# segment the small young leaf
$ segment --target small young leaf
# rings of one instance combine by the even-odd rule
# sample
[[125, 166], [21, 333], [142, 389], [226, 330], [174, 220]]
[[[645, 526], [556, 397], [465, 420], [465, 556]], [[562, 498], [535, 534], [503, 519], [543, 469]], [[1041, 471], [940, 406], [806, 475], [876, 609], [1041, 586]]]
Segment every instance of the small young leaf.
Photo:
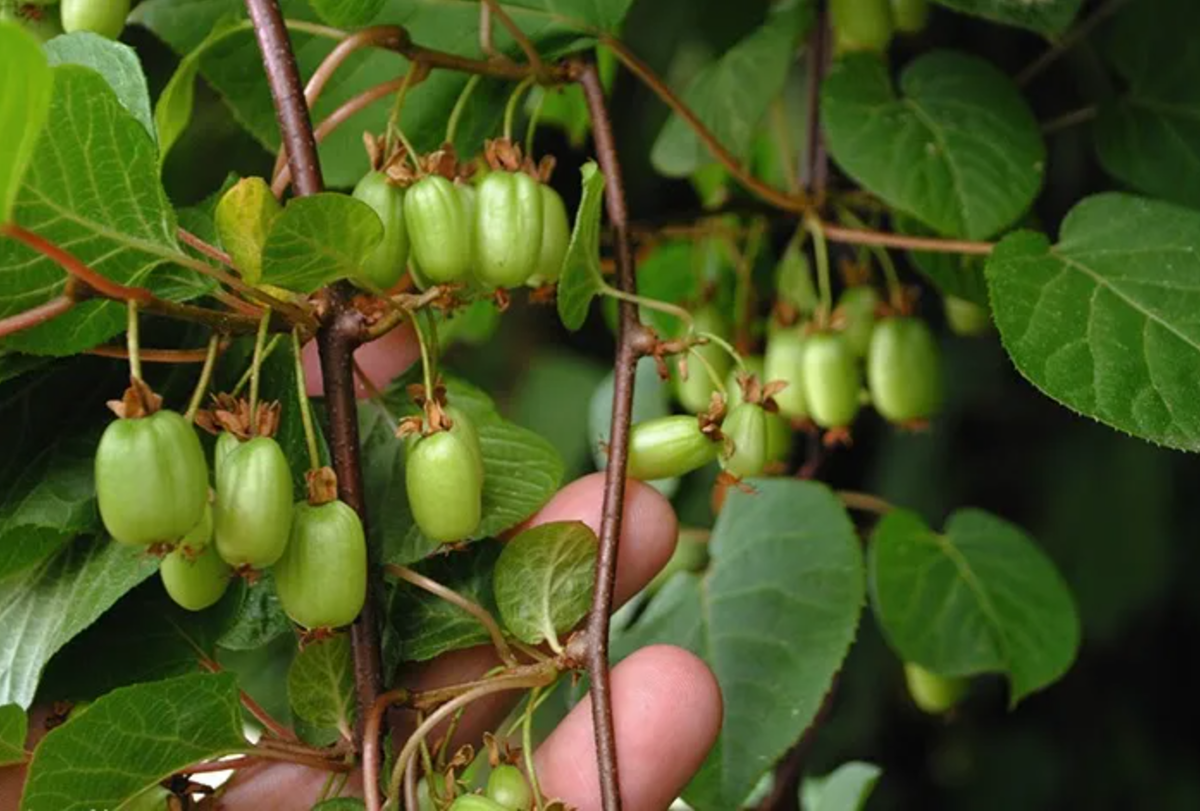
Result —
[[50, 657], [72, 638], [90, 625], [120, 597], [157, 570], [157, 562], [139, 550], [100, 538], [80, 537], [40, 564], [0, 582], [0, 626], [6, 630], [0, 637], [0, 660], [11, 663], [0, 675], [0, 703], [15, 703], [26, 707], [31, 703], [43, 668]]
[[44, 49], [50, 65], [73, 64], [91, 68], [104, 77], [121, 104], [146, 130], [152, 139], [157, 138], [151, 114], [149, 90], [137, 53], [129, 46], [90, 32], [78, 32], [56, 37], [45, 44]]
[[19, 705], [0, 705], [0, 767], [24, 761], [26, 756], [25, 749], [25, 743], [27, 732], [27, 717], [25, 712]]
[[705, 575], [678, 572], [654, 598], [639, 621], [616, 641], [617, 654], [627, 654], [647, 644], [663, 642], [682, 646], [705, 658], [721, 684], [725, 705], [721, 736], [701, 771], [684, 792], [684, 798], [696, 811], [723, 811], [739, 807], [759, 779], [810, 724], [853, 642], [865, 592], [863, 557], [854, 527], [837, 497], [823, 485], [784, 479], [753, 480], [754, 493], [730, 492], [710, 538], [711, 563]]
[[605, 286], [599, 263], [599, 235], [604, 193], [605, 178], [593, 161], [582, 167], [583, 192], [558, 288], [557, 307], [560, 320], [570, 330], [575, 331], [582, 327], [592, 300]]
[[1082, 5], [1082, 0], [989, 0], [934, 0], [942, 5], [958, 11], [1009, 25], [1018, 26], [1049, 35], [1061, 34], [1072, 23]]
[[290, 667], [287, 680], [289, 701], [293, 714], [319, 727], [337, 729], [347, 739], [351, 738], [355, 709], [353, 667], [348, 634], [339, 634], [328, 639], [308, 644], [297, 654]]
[[828, 775], [818, 778], [809, 778], [804, 780], [801, 787], [801, 799], [803, 811], [862, 811], [882, 773], [879, 767], [869, 763], [853, 761], [844, 764]]
[[1200, 305], [1200, 260], [1194, 247], [1200, 243], [1200, 212], [1123, 194], [1109, 193], [1086, 198], [1072, 209], [1062, 224], [1059, 244], [1053, 246], [1045, 236], [1027, 231], [1007, 236], [989, 258], [986, 270], [995, 320], [1005, 347], [1020, 372], [1047, 395], [1074, 410], [1149, 441], [1184, 450], [1200, 450], [1200, 325], [1194, 317]]
[[1196, 159], [1200, 133], [1200, 90], [1191, 77], [1200, 65], [1200, 42], [1192, 35], [1200, 26], [1200, 5], [1186, 0], [1146, 0], [1128, 5], [1108, 21], [1100, 41], [1104, 54], [1128, 86], [1127, 92], [1103, 103], [1093, 129], [1098, 157], [1106, 172], [1143, 193], [1194, 207], [1200, 207], [1200, 164]]
[[[751, 148], [754, 135], [769, 106], [782, 90], [799, 40], [813, 24], [815, 4], [804, 0], [774, 3], [762, 25], [697, 74], [684, 92], [684, 101], [725, 147], [739, 158], [745, 158]], [[673, 115], [656, 140], [650, 157], [656, 169], [669, 177], [686, 177], [714, 159], [710, 151], [681, 117]]]
[[0, 224], [9, 221], [21, 182], [39, 136], [48, 117], [53, 85], [53, 75], [38, 41], [15, 23], [0, 22]]
[[594, 532], [583, 522], [552, 522], [526, 530], [507, 543], [495, 566], [493, 582], [497, 604], [506, 628], [524, 642], [534, 645], [546, 641], [555, 649], [560, 649], [559, 635], [571, 629], [586, 615], [592, 596], [598, 543]]
[[[385, 661], [397, 664], [407, 661], [425, 661], [450, 651], [487, 643], [491, 637], [478, 619], [455, 605], [414, 585], [401, 581], [392, 585], [389, 596], [387, 614], [389, 620], [383, 643]], [[492, 573], [502, 548], [499, 542], [489, 540], [473, 544], [465, 551], [451, 555], [432, 557], [414, 567], [417, 571], [482, 606], [494, 615], [497, 610], [492, 585]]]
[[186, 766], [210, 758], [226, 755], [245, 747], [236, 678], [230, 673], [192, 675], [119, 689], [96, 700], [86, 711], [51, 731], [39, 745], [30, 766], [20, 811], [85, 811], [98, 808], [120, 808], [129, 799]]
[[1080, 624], [1070, 592], [1053, 564], [1021, 529], [987, 513], [968, 509], [952, 513], [942, 534], [932, 531], [918, 514], [903, 509], [891, 512], [876, 526], [869, 548], [871, 595], [875, 614], [889, 642], [905, 662], [913, 662], [941, 676], [966, 676], [987, 672], [1002, 672], [1011, 680], [1011, 705], [1063, 676], [1075, 657], [1080, 641]]
[[873, 55], [854, 55], [835, 64], [822, 87], [821, 114], [830, 153], [839, 166], [870, 191], [944, 235], [980, 239], [987, 238], [1015, 221], [1029, 207], [1041, 186], [1045, 149], [1033, 114], [1012, 81], [988, 62], [958, 52], [936, 51], [919, 57], [901, 73], [899, 96], [894, 92], [885, 63]]
[[373, 21], [383, 7], [386, 0], [310, 0], [314, 12], [328, 25], [343, 28], [352, 28], [364, 26]]
[[329, 282], [353, 275], [367, 256], [383, 238], [383, 228], [378, 216], [365, 203], [344, 194], [322, 193], [292, 200], [276, 219], [262, 250], [262, 281], [298, 292], [308, 293]]

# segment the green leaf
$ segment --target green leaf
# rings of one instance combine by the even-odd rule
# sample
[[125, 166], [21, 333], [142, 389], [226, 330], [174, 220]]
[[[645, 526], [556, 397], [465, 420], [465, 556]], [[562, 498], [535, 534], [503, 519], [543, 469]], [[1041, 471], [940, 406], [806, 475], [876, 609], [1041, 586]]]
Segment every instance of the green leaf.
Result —
[[[406, 582], [398, 581], [390, 588], [387, 612], [388, 624], [383, 643], [385, 661], [397, 665], [401, 662], [426, 661], [447, 652], [487, 643], [491, 637], [478, 619], [450, 602]], [[449, 555], [434, 556], [414, 566], [416, 571], [482, 606], [494, 615], [497, 610], [492, 584], [492, 573], [502, 548], [499, 542], [490, 540], [474, 544], [464, 551]]]
[[1068, 28], [1077, 15], [1084, 0], [1005, 0], [934, 0], [942, 5], [958, 11], [1005, 24], [1027, 28], [1046, 35], [1060, 34]]
[[[54, 124], [39, 141], [17, 201], [14, 218], [20, 225], [70, 252], [100, 274], [121, 284], [146, 286], [171, 298], [180, 299], [203, 294], [210, 286], [194, 273], [151, 272], [165, 263], [194, 261], [181, 252], [175, 239], [175, 218], [159, 179], [156, 147], [143, 125], [127, 112], [105, 80], [91, 69], [72, 64], [54, 67], [54, 88], [50, 114]], [[123, 303], [91, 299], [46, 324], [5, 339], [7, 347], [36, 354], [67, 355], [88, 349], [123, 331], [126, 319]], [[26, 310], [60, 294], [67, 276], [57, 263], [12, 240], [0, 240], [0, 317]]]
[[1053, 245], [1041, 234], [1021, 231], [1004, 239], [989, 258], [986, 270], [995, 320], [1005, 347], [1020, 372], [1047, 395], [1074, 410], [1149, 441], [1184, 450], [1200, 450], [1200, 326], [1194, 318], [1200, 295], [1194, 280], [1200, 275], [1200, 261], [1194, 247], [1200, 243], [1200, 213], [1171, 205], [1112, 192], [1085, 199], [1070, 212], [1062, 224], [1059, 244]]
[[[138, 5], [130, 19], [148, 27], [182, 56], [192, 52], [225, 15], [235, 15], [239, 25], [206, 46], [199, 60], [201, 74], [229, 103], [240, 123], [269, 151], [278, 151], [280, 141], [273, 106], [263, 75], [261, 59], [240, 0], [149, 0]], [[524, 0], [502, 4], [511, 19], [527, 34], [546, 60], [590, 47], [596, 34], [616, 31], [632, 0]], [[436, 0], [389, 0], [372, 23], [403, 25], [416, 44], [473, 58], [481, 58], [478, 3]], [[444, 138], [446, 121], [468, 77], [453, 71], [436, 71], [405, 97], [403, 130], [419, 151], [438, 149]], [[389, 96], [355, 115], [354, 126], [339, 128], [320, 144], [320, 156], [327, 186], [350, 187], [369, 169], [360, 136], [363, 131], [383, 131], [394, 100]], [[379, 49], [365, 49], [351, 56], [331, 79], [312, 113], [318, 122], [355, 96], [389, 78], [402, 75], [409, 65], [400, 55]], [[468, 100], [454, 143], [460, 154], [478, 153], [484, 138], [493, 136], [512, 86], [508, 83], [485, 79]], [[303, 77], [309, 77], [338, 41], [293, 28], [290, 33]], [[308, 3], [294, 0], [283, 5], [289, 20], [318, 21]], [[517, 45], [498, 24], [493, 38], [498, 49], [512, 58], [525, 58]]]
[[146, 130], [153, 140], [156, 136], [150, 108], [149, 90], [137, 53], [128, 46], [91, 32], [79, 32], [53, 38], [43, 46], [50, 65], [73, 64], [90, 68], [103, 76], [116, 95], [119, 102]]
[[[750, 152], [755, 134], [770, 105], [783, 88], [799, 42], [814, 23], [814, 4], [809, 0], [789, 0], [773, 4], [762, 26], [728, 50], [722, 57], [697, 73], [682, 96], [686, 104], [728, 150], [738, 158], [746, 158]], [[686, 177], [713, 160], [712, 154], [687, 123], [677, 115], [673, 115], [654, 143], [651, 159], [656, 169], [669, 177]]]
[[180, 608], [169, 598], [158, 577], [151, 577], [116, 603], [112, 608], [68, 643], [50, 659], [39, 684], [37, 698], [40, 703], [64, 700], [92, 699], [116, 688], [197, 672], [202, 658], [215, 659], [218, 638], [230, 627], [243, 599], [244, 588], [240, 582], [232, 583], [224, 597], [214, 606], [198, 613]]
[[49, 658], [68, 641], [92, 623], [120, 597], [156, 570], [157, 562], [142, 551], [101, 539], [82, 537], [74, 541], [40, 564], [0, 582], [0, 626], [6, 630], [0, 640], [0, 661], [7, 663], [0, 671], [0, 702], [28, 706], [32, 700], [42, 670]]
[[95, 701], [87, 710], [49, 733], [35, 751], [20, 808], [24, 811], [86, 811], [97, 808], [119, 808], [130, 798], [190, 764], [244, 749], [248, 745], [241, 732], [242, 723], [236, 680], [232, 674], [197, 674], [119, 689]]
[[951, 51], [937, 51], [920, 56], [905, 69], [900, 78], [900, 97], [894, 92], [885, 64], [873, 55], [853, 55], [835, 64], [822, 88], [821, 113], [831, 156], [847, 174], [892, 206], [911, 215], [942, 235], [984, 240], [1017, 220], [1035, 199], [1042, 182], [1045, 149], [1034, 116], [1012, 81], [990, 64], [978, 58]]
[[368, 24], [377, 16], [387, 0], [311, 0], [311, 5], [318, 16], [328, 25], [345, 28], [355, 28]]
[[1080, 642], [1080, 625], [1071, 596], [1055, 566], [1021, 529], [981, 510], [963, 509], [950, 515], [943, 534], [933, 532], [918, 514], [905, 510], [892, 511], [878, 524], [872, 536], [869, 557], [872, 602], [878, 622], [898, 656], [944, 677], [966, 676], [987, 672], [1003, 672], [1011, 682], [1011, 705], [1062, 677], [1074, 659]]
[[618, 646], [623, 653], [654, 642], [682, 645], [704, 657], [718, 678], [726, 704], [721, 736], [702, 769], [683, 794], [696, 811], [722, 811], [738, 807], [760, 778], [809, 726], [853, 641], [864, 597], [864, 566], [856, 532], [839, 500], [823, 485], [784, 479], [753, 480], [754, 494], [731, 490], [709, 541], [712, 559], [707, 575], [681, 573], [670, 579]]
[[314, 725], [325, 728], [335, 728], [348, 740], [352, 738], [352, 728], [355, 710], [353, 666], [348, 634], [339, 634], [328, 639], [306, 645], [295, 657], [289, 670], [287, 679], [289, 702], [294, 714]]
[[235, 651], [255, 650], [264, 647], [280, 637], [292, 632], [293, 626], [280, 605], [270, 570], [265, 570], [256, 582], [246, 587], [245, 594], [238, 611], [227, 630], [219, 638], [218, 643], [222, 648]]
[[383, 237], [383, 227], [379, 218], [368, 205], [347, 195], [334, 193], [323, 193], [300, 198], [294, 198], [276, 218], [262, 250], [262, 281], [305, 294], [334, 280], [348, 277], [356, 273], [363, 260], [377, 245]]
[[[929, 251], [907, 251], [907, 257], [913, 266], [943, 293], [969, 301], [984, 307], [989, 307], [987, 287], [984, 271], [985, 259], [980, 256]], [[933, 236], [932, 232], [910, 218], [902, 216], [893, 217], [893, 222], [898, 232], [916, 236]]]
[[547, 641], [554, 650], [560, 650], [559, 635], [572, 629], [586, 614], [592, 598], [598, 542], [594, 532], [583, 522], [551, 522], [526, 530], [507, 543], [495, 566], [493, 581], [497, 605], [506, 628], [524, 642], [535, 645]]
[[26, 756], [25, 749], [25, 743], [27, 732], [27, 717], [25, 711], [18, 705], [2, 705], [0, 709], [0, 767], [23, 762]]
[[54, 77], [38, 41], [15, 23], [0, 22], [0, 224], [10, 221], [17, 194], [49, 112]]
[[806, 811], [862, 811], [882, 773], [879, 767], [869, 763], [854, 761], [842, 765], [830, 774], [820, 778], [809, 778], [804, 781], [801, 788], [802, 808]]
[[579, 330], [585, 321], [592, 300], [606, 285], [600, 272], [599, 237], [605, 179], [595, 162], [588, 162], [582, 168], [582, 197], [577, 213], [572, 235], [557, 291], [557, 310], [562, 323], [571, 331]]
[[323, 801], [313, 806], [311, 811], [363, 811], [365, 807], [364, 801], [357, 798], [343, 797]]
[[[551, 348], [531, 358], [510, 411], [516, 422], [538, 432], [552, 444], [565, 463], [567, 480], [589, 471], [591, 467], [593, 437], [589, 433], [587, 425], [589, 406], [598, 387], [610, 372], [607, 364], [601, 364], [579, 354]], [[611, 395], [607, 404], [611, 419]], [[638, 393], [635, 386], [635, 400]]]
[[[564, 465], [552, 446], [538, 435], [501, 418], [489, 396], [459, 379], [447, 378], [448, 402], [465, 410], [476, 425], [484, 460], [483, 514], [475, 539], [498, 535], [527, 519], [550, 499], [561, 483]], [[370, 539], [381, 551], [383, 561], [404, 565], [423, 559], [442, 548], [440, 544], [424, 536], [416, 526], [408, 505], [405, 487], [403, 442], [395, 437], [395, 418], [419, 413], [406, 392], [406, 384], [415, 380], [419, 370], [414, 370], [390, 386], [385, 399], [390, 415], [367, 403], [359, 407], [360, 429], [363, 445], [363, 464], [368, 503], [371, 508]]]
[[1200, 8], [1194, 3], [1177, 0], [1145, 0], [1130, 4], [1108, 22], [1101, 43], [1105, 55], [1129, 88], [1124, 94], [1103, 104], [1093, 130], [1098, 156], [1105, 170], [1121, 181], [1146, 194], [1200, 208], [1200, 88], [1190, 79], [1200, 68], [1200, 43], [1190, 34], [1200, 26]]

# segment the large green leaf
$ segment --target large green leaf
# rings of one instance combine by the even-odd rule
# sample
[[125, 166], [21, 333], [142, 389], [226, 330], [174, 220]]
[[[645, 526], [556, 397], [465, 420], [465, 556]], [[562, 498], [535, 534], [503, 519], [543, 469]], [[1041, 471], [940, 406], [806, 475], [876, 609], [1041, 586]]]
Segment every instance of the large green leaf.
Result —
[[297, 654], [290, 667], [287, 680], [289, 703], [295, 716], [321, 728], [336, 728], [348, 741], [351, 737], [355, 710], [353, 667], [349, 634], [340, 634], [328, 639], [308, 644]]
[[599, 247], [600, 222], [603, 209], [605, 179], [595, 162], [588, 162], [581, 168], [583, 191], [557, 292], [557, 310], [562, 323], [571, 331], [579, 330], [585, 321], [592, 299], [606, 286], [601, 273]]
[[698, 811], [725, 811], [739, 806], [758, 780], [810, 724], [854, 638], [865, 592], [863, 560], [855, 530], [839, 501], [826, 487], [815, 483], [774, 479], [751, 481], [756, 493], [731, 491], [714, 528], [710, 544], [713, 561], [706, 575], [678, 574], [656, 596], [643, 617], [618, 644], [623, 653], [654, 641], [681, 645], [705, 657], [721, 684], [726, 707], [721, 737], [683, 797]]
[[5, 630], [0, 639], [0, 703], [15, 703], [29, 707], [46, 661], [67, 642], [92, 623], [124, 594], [156, 570], [157, 562], [142, 551], [100, 538], [80, 537], [38, 565], [0, 582], [0, 624]]
[[[483, 514], [475, 539], [496, 536], [525, 520], [548, 501], [561, 483], [564, 465], [552, 446], [535, 433], [502, 419], [488, 395], [464, 382], [452, 378], [447, 381], [449, 403], [465, 410], [475, 424], [480, 440], [484, 463]], [[405, 391], [406, 384], [415, 380], [416, 370], [389, 387], [386, 400], [390, 415], [371, 404], [360, 405], [360, 431], [363, 442], [363, 462], [368, 501], [371, 510], [370, 535], [372, 544], [377, 544], [386, 563], [409, 564], [436, 552], [442, 546], [423, 535], [415, 524], [405, 495], [404, 442], [396, 438], [393, 418], [419, 413]]]
[[595, 534], [585, 523], [575, 521], [546, 523], [524, 531], [507, 543], [496, 564], [493, 581], [497, 605], [506, 628], [528, 645], [547, 642], [556, 650], [561, 649], [558, 637], [574, 627], [586, 614], [592, 598], [598, 544]]
[[870, 191], [944, 235], [981, 239], [991, 236], [1019, 218], [1034, 200], [1042, 182], [1045, 147], [1030, 109], [1010, 79], [984, 60], [958, 52], [936, 51], [921, 56], [905, 68], [900, 79], [900, 96], [894, 90], [885, 64], [873, 55], [853, 55], [835, 64], [822, 88], [821, 109], [829, 152], [842, 169]]
[[292, 200], [275, 219], [262, 250], [262, 281], [298, 292], [308, 293], [329, 282], [355, 274], [365, 258], [383, 238], [383, 227], [379, 218], [367, 204], [345, 194], [323, 193]]
[[[158, 177], [158, 159], [154, 142], [144, 126], [126, 110], [104, 78], [91, 69], [76, 65], [61, 65], [53, 69], [55, 81], [50, 114], [54, 124], [39, 141], [16, 203], [14, 221], [75, 255], [100, 274], [123, 284], [145, 285], [175, 299], [200, 295], [208, 285], [175, 273], [151, 273], [157, 266], [176, 261], [192, 261], [179, 251], [175, 236], [175, 217]], [[9, 347], [38, 354], [67, 355], [90, 348], [121, 332], [125, 323], [125, 308], [118, 302], [91, 299], [46, 324], [5, 339]], [[56, 263], [12, 240], [0, 240], [0, 317], [25, 310], [59, 294], [67, 276]]]
[[[425, 661], [450, 651], [487, 643], [490, 637], [483, 625], [472, 615], [438, 596], [401, 580], [391, 587], [388, 602], [388, 624], [383, 643], [385, 661], [394, 665], [404, 661]], [[483, 541], [452, 555], [434, 556], [414, 566], [418, 572], [482, 606], [494, 615], [497, 611], [492, 584], [492, 573], [502, 547], [498, 541]]]
[[942, 533], [933, 532], [918, 514], [905, 510], [892, 511], [880, 522], [872, 536], [869, 553], [871, 593], [875, 613], [888, 640], [902, 658], [943, 676], [966, 676], [986, 672], [1003, 672], [1011, 682], [1011, 705], [1062, 677], [1076, 656], [1080, 638], [1079, 621], [1069, 591], [1053, 564], [1021, 529], [980, 510], [964, 509], [951, 514]]
[[1108, 22], [1102, 42], [1105, 55], [1128, 85], [1128, 91], [1103, 105], [1093, 131], [1100, 161], [1108, 173], [1142, 192], [1195, 207], [1200, 206], [1200, 90], [1193, 78], [1200, 69], [1200, 42], [1191, 34], [1200, 27], [1200, 6], [1187, 0], [1147, 0], [1130, 4]]
[[156, 136], [150, 108], [149, 90], [137, 53], [128, 46], [90, 32], [79, 32], [53, 38], [44, 46], [50, 65], [75, 64], [90, 68], [101, 74], [113, 90], [122, 106], [144, 127], [153, 140]]
[[27, 731], [27, 717], [24, 709], [16, 705], [1, 705], [0, 710], [0, 767], [24, 761], [26, 756], [25, 749], [25, 743]]
[[1048, 35], [1060, 34], [1072, 23], [1084, 0], [934, 0], [942, 5], [958, 11], [998, 22], [1030, 29]]
[[987, 274], [995, 320], [1005, 347], [1020, 372], [1047, 395], [1074, 410], [1144, 439], [1179, 449], [1200, 450], [1200, 325], [1194, 315], [1200, 305], [1200, 261], [1194, 247], [1200, 243], [1200, 213], [1165, 203], [1114, 193], [1094, 196], [1078, 204], [1064, 220], [1057, 246], [1037, 232], [1019, 232], [1004, 239], [988, 259]]
[[321, 19], [330, 25], [342, 27], [354, 27], [366, 25], [376, 17], [385, 4], [385, 0], [311, 0], [312, 7]]
[[[684, 101], [725, 147], [738, 157], [745, 158], [751, 149], [755, 132], [771, 104], [782, 90], [799, 41], [814, 22], [814, 3], [809, 0], [787, 0], [773, 4], [762, 25], [695, 76], [684, 93]], [[679, 177], [690, 175], [714, 157], [681, 116], [673, 115], [654, 143], [651, 157], [655, 167], [665, 175]]]
[[[201, 74], [225, 99], [246, 129], [270, 151], [278, 150], [280, 141], [273, 107], [252, 33], [244, 26], [234, 26], [224, 35], [207, 43], [198, 61]], [[501, 4], [545, 56], [551, 58], [588, 47], [597, 33], [616, 30], [632, 0], [526, 0]], [[371, 23], [403, 25], [417, 44], [479, 59], [479, 3], [432, 0], [389, 0]], [[219, 20], [245, 17], [241, 0], [149, 0], [140, 4], [130, 19], [151, 29], [182, 56], [196, 49]], [[453, 71], [437, 71], [407, 95], [401, 124], [409, 138], [420, 151], [438, 148], [444, 138], [446, 121], [468, 77]], [[362, 131], [383, 131], [394, 99], [386, 98], [364, 110], [323, 142], [320, 151], [326, 182], [331, 186], [351, 186], [368, 168], [361, 140]], [[404, 74], [408, 63], [396, 53], [365, 49], [351, 56], [331, 79], [312, 114], [318, 122], [353, 97], [382, 82]], [[494, 137], [511, 84], [484, 80], [467, 102], [454, 144], [462, 154], [475, 154], [485, 137]], [[292, 39], [303, 76], [308, 77], [337, 43], [332, 38], [293, 28]], [[294, 0], [283, 4], [289, 19], [315, 22], [321, 20], [306, 3]], [[513, 58], [523, 59], [520, 49], [499, 24], [493, 27], [496, 47]]]
[[119, 809], [130, 798], [186, 766], [245, 748], [236, 680], [232, 674], [197, 674], [119, 689], [97, 700], [84, 712], [49, 733], [34, 753], [20, 811], [86, 811], [99, 808]]
[[0, 21], [0, 223], [8, 222], [22, 180], [49, 112], [53, 83], [53, 74], [37, 41], [16, 23]]

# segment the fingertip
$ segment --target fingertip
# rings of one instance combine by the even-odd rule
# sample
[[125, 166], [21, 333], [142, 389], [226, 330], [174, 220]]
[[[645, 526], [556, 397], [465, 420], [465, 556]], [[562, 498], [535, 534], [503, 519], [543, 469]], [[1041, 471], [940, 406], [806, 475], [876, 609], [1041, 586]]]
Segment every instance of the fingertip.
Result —
[[[623, 805], [629, 811], [660, 811], [670, 805], [701, 765], [719, 734], [724, 709], [717, 680], [702, 660], [681, 648], [660, 645], [642, 649], [618, 665], [612, 672], [612, 702]], [[597, 811], [601, 808], [590, 702], [590, 697], [578, 704], [536, 753], [538, 777], [547, 796], [560, 798], [584, 811]], [[663, 756], [669, 746], [670, 757]]]
[[[382, 390], [412, 365], [419, 356], [419, 350], [411, 324], [407, 322], [377, 340], [360, 347], [354, 354], [356, 364], [373, 387]], [[323, 378], [317, 344], [314, 339], [304, 346], [302, 353], [308, 394], [315, 397], [323, 396]], [[370, 397], [371, 390], [355, 375], [355, 391], [358, 398]]]

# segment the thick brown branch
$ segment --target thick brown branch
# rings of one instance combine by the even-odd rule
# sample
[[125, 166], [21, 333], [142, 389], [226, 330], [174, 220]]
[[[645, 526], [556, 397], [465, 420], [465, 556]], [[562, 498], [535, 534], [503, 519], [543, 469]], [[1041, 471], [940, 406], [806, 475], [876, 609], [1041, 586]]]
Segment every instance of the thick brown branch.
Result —
[[[608, 662], [608, 643], [618, 549], [623, 517], [628, 438], [632, 416], [634, 374], [638, 357], [639, 334], [644, 330], [638, 319], [637, 306], [629, 300], [619, 302], [619, 317], [609, 458], [606, 472], [594, 595], [587, 626], [589, 640], [587, 668], [591, 682], [593, 717], [603, 811], [620, 811], [621, 802]], [[615, 239], [618, 290], [631, 294], [636, 292], [634, 257], [629, 231], [624, 186], [602, 85], [595, 64], [581, 65], [578, 75], [591, 117], [597, 160], [606, 179], [606, 208]]]

